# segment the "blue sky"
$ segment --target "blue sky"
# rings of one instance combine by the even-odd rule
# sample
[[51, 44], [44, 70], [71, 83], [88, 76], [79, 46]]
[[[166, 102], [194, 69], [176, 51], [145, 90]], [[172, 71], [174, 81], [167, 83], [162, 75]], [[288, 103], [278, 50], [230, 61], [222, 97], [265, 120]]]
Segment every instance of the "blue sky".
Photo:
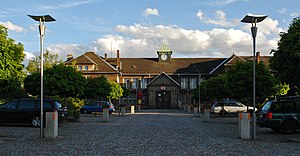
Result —
[[116, 50], [120, 49], [121, 57], [157, 57], [156, 51], [163, 45], [167, 45], [173, 50], [173, 57], [229, 57], [234, 53], [238, 55], [252, 55], [252, 39], [250, 29], [250, 25], [239, 22], [245, 15], [249, 13], [261, 15], [268, 15], [268, 18], [258, 24], [257, 49], [263, 55], [269, 55], [270, 51], [277, 48], [277, 43], [280, 38], [278, 34], [287, 30], [289, 25], [293, 18], [300, 16], [299, 0], [194, 0], [84, 0], [45, 0], [43, 1], [31, 0], [22, 1], [18, 0], [2, 0], [0, 7], [0, 23], [8, 28], [10, 37], [23, 44], [27, 55], [26, 59], [30, 59], [35, 55], [39, 55], [39, 37], [37, 27], [38, 23], [29, 18], [26, 14], [37, 15], [43, 15], [48, 14], [55, 18], [56, 22], [46, 23], [47, 29], [45, 37], [45, 47], [52, 53], [58, 53], [61, 60], [65, 60], [68, 53], [72, 53], [75, 57], [82, 54], [87, 51], [93, 51], [102, 56], [107, 53], [109, 57], [116, 57]]

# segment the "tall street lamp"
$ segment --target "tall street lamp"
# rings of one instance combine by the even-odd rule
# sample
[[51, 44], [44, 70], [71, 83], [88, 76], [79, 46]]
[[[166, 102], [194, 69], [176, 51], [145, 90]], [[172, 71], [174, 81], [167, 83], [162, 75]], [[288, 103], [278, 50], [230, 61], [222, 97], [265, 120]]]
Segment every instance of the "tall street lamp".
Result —
[[263, 21], [267, 16], [268, 15], [259, 15], [247, 14], [241, 21], [241, 22], [246, 23], [250, 23], [252, 24], [251, 31], [253, 39], [253, 104], [252, 121], [252, 126], [251, 134], [252, 132], [251, 138], [254, 140], [256, 136], [255, 130], [256, 124], [255, 107], [255, 97], [256, 95], [255, 90], [256, 92], [255, 85], [255, 72], [256, 74], [255, 67], [256, 59], [255, 55], [256, 51], [256, 37], [258, 26], [257, 28], [256, 24]]
[[43, 104], [43, 57], [44, 39], [45, 31], [46, 27], [45, 26], [45, 22], [50, 22], [55, 21], [55, 19], [49, 15], [45, 15], [39, 16], [27, 15], [30, 17], [34, 20], [37, 21], [39, 21], [39, 26], [40, 44], [40, 59], [41, 57], [40, 64], [40, 76], [41, 80], [40, 84], [41, 89], [40, 102], [41, 103], [40, 108], [40, 137], [43, 138]]

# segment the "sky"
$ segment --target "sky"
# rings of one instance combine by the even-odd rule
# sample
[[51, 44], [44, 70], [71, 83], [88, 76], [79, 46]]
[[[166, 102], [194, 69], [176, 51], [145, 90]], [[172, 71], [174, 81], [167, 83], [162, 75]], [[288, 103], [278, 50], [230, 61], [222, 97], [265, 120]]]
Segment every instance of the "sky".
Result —
[[241, 23], [241, 19], [247, 14], [264, 15], [269, 15], [265, 20], [257, 24], [258, 30], [256, 41], [256, 50], [262, 53], [260, 55], [271, 55], [270, 51], [277, 48], [277, 44], [280, 39], [279, 32], [286, 32], [293, 18], [300, 16], [300, 5], [299, 0], [190, 0], [68, 0], [45, 0], [41, 1], [35, 0], [1, 0], [0, 11], [0, 23], [8, 28], [9, 37], [23, 44], [26, 56], [25, 62], [40, 54], [40, 41], [38, 29], [38, 23], [26, 15], [51, 15], [57, 21], [45, 23], [46, 27], [46, 31], [44, 43], [45, 48], [52, 54], [58, 54], [60, 60], [65, 61], [67, 54], [73, 54], [74, 58], [88, 51], [93, 51], [103, 57], [106, 52], [109, 57], [116, 57], [116, 51], [120, 49], [120, 57], [125, 58], [157, 58], [157, 52], [163, 45], [167, 45], [173, 52], [172, 57], [179, 58], [210, 57], [221, 58], [230, 57], [233, 53], [242, 56], [252, 56], [253, 42], [250, 29], [251, 24]]

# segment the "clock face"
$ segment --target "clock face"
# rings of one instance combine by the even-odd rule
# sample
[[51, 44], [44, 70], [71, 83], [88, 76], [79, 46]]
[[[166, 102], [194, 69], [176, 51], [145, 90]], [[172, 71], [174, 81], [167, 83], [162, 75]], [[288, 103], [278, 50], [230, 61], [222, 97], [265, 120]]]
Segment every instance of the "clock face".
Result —
[[162, 54], [161, 57], [161, 59], [165, 61], [167, 59], [167, 55], [166, 54]]

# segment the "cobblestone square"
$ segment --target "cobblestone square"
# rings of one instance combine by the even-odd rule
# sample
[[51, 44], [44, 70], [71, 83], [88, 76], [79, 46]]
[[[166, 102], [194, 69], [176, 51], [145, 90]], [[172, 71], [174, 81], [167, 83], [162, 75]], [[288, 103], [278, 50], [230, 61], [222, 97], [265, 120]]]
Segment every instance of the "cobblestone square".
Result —
[[85, 114], [81, 114], [80, 122], [66, 122], [59, 124], [59, 137], [54, 139], [44, 138], [39, 138], [39, 128], [35, 128], [26, 126], [0, 126], [0, 155], [98, 155], [196, 155], [256, 155], [300, 155], [300, 134], [287, 135], [275, 133], [269, 129], [257, 128], [257, 138], [254, 140], [243, 140], [239, 138], [238, 131], [237, 116], [220, 117], [212, 115], [211, 122], [204, 122], [203, 116], [197, 117], [182, 110], [143, 110], [134, 114], [128, 114], [124, 117], [119, 116], [118, 113], [113, 113], [110, 117], [109, 122], [102, 122], [102, 115]]

